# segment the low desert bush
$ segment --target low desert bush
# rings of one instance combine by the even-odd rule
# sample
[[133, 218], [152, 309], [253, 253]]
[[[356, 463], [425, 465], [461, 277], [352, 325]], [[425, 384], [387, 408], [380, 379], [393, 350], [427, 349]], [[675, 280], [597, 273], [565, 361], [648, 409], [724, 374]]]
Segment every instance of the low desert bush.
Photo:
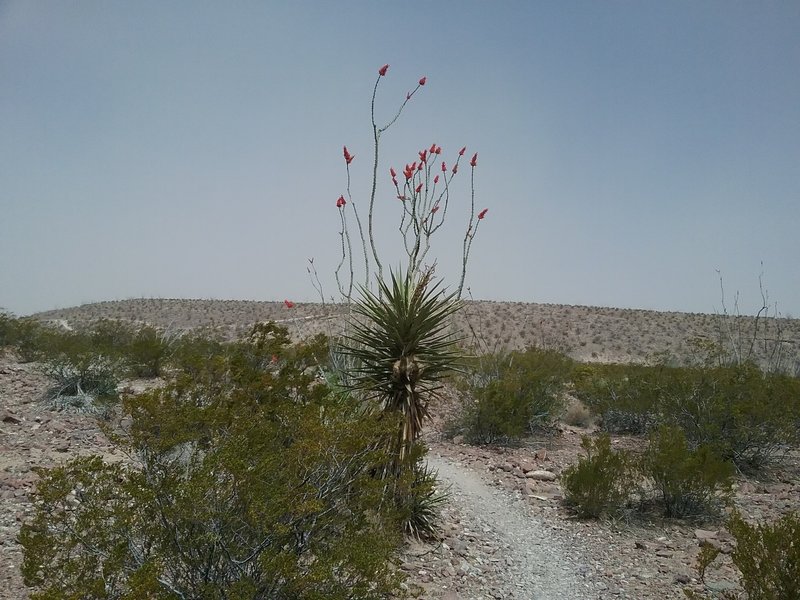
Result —
[[47, 347], [47, 338], [50, 330], [34, 319], [26, 318], [18, 318], [9, 313], [0, 313], [0, 348], [8, 346], [15, 348], [20, 359], [25, 362], [29, 362], [37, 360], [42, 349]]
[[590, 408], [594, 414], [598, 415], [602, 428], [609, 433], [641, 435], [651, 430], [658, 421], [658, 403], [660, 368], [647, 367], [639, 365], [585, 365], [577, 369], [573, 382], [576, 396]]
[[752, 363], [723, 367], [685, 368], [676, 371], [661, 395], [664, 420], [681, 428], [692, 445], [708, 445], [722, 458], [733, 461], [740, 470], [760, 469], [779, 459], [792, 447], [796, 447], [800, 442], [800, 379], [777, 373], [765, 374]]
[[742, 470], [761, 468], [780, 458], [787, 450], [800, 444], [800, 379], [777, 373], [764, 373], [751, 363], [728, 366], [672, 367], [664, 366], [614, 365], [582, 367], [574, 379], [575, 392], [600, 418], [604, 430], [616, 433], [642, 434], [663, 423], [681, 428], [692, 446], [708, 446], [721, 458], [732, 461]]
[[[395, 433], [398, 420], [369, 413], [349, 394], [329, 387], [316, 375], [316, 344], [289, 346], [286, 330], [270, 325], [259, 329], [251, 339], [227, 347], [191, 375], [178, 371], [163, 387], [123, 399], [122, 408], [132, 421], [128, 431], [116, 439], [135, 462], [108, 464], [99, 457], [78, 458], [62, 466], [40, 472], [34, 514], [19, 533], [24, 555], [22, 573], [34, 600], [86, 597], [121, 598], [334, 598], [385, 598], [397, 593], [400, 579], [391, 563], [402, 537], [404, 520], [410, 513], [386, 496], [387, 481], [376, 476], [392, 460], [385, 441]], [[396, 479], [390, 498], [416, 498], [423, 505], [430, 496], [431, 476], [421, 471], [417, 480]]]
[[733, 562], [741, 573], [741, 583], [750, 600], [782, 600], [792, 598], [800, 598], [800, 514], [796, 513], [785, 516], [771, 524], [749, 525], [738, 513], [734, 513], [727, 525], [736, 542], [736, 547], [732, 554]]
[[[738, 512], [734, 512], [726, 525], [736, 541], [736, 545], [731, 554], [732, 562], [740, 572], [740, 583], [747, 595], [748, 600], [787, 600], [800, 598], [800, 514], [794, 513], [786, 515], [771, 523], [748, 524]], [[720, 553], [719, 549], [706, 545], [702, 550], [698, 562], [698, 571], [703, 581], [708, 567]], [[694, 599], [709, 598], [709, 596], [688, 591], [687, 596]], [[723, 592], [720, 597], [724, 600], [733, 600], [738, 597], [729, 592]]]
[[574, 363], [565, 355], [552, 351], [530, 348], [523, 352], [514, 352], [484, 356], [475, 360], [467, 368], [461, 384], [466, 400], [460, 420], [465, 439], [472, 443], [514, 442], [538, 427], [550, 425], [560, 414], [563, 408], [562, 398], [564, 387]]
[[84, 335], [88, 336], [95, 351], [100, 354], [118, 359], [125, 367], [128, 375], [133, 377], [152, 378], [162, 375], [173, 352], [177, 336], [171, 336], [157, 328], [147, 325], [139, 325], [117, 320], [104, 319], [92, 325]]
[[55, 382], [47, 391], [44, 399], [57, 409], [72, 409], [79, 412], [102, 413], [117, 397], [116, 389], [123, 371], [122, 365], [115, 357], [98, 353], [90, 336], [79, 332], [47, 330], [41, 334], [47, 342], [37, 353], [41, 371]]
[[578, 463], [565, 469], [561, 477], [566, 502], [582, 517], [597, 518], [604, 514], [612, 514], [618, 512], [628, 501], [637, 487], [638, 476], [635, 461], [627, 451], [611, 449], [610, 435], [603, 434], [593, 440], [586, 435], [581, 441], [587, 456], [579, 459]]
[[718, 458], [708, 446], [702, 446], [691, 450], [681, 429], [674, 427], [663, 426], [651, 435], [649, 445], [642, 460], [642, 473], [651, 481], [656, 501], [661, 506], [666, 517], [696, 517], [717, 515], [720, 507], [729, 501], [734, 468], [732, 464]]
[[63, 357], [51, 359], [41, 366], [41, 371], [55, 382], [45, 393], [45, 400], [53, 408], [102, 416], [117, 398], [117, 391], [119, 366], [102, 356], [85, 355], [71, 358]]

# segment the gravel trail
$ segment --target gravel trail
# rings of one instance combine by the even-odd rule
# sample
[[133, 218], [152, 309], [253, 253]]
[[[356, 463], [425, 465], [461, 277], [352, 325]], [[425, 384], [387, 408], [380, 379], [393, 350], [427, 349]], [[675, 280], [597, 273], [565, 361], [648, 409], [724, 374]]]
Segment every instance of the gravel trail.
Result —
[[429, 466], [438, 470], [439, 481], [450, 488], [450, 502], [461, 516], [462, 523], [483, 536], [492, 538], [500, 551], [501, 560], [495, 562], [496, 576], [492, 578], [497, 582], [491, 591], [476, 597], [495, 597], [540, 600], [580, 600], [599, 597], [593, 589], [591, 580], [585, 578], [586, 568], [580, 552], [562, 532], [556, 531], [537, 521], [524, 501], [512, 494], [486, 484], [477, 473], [449, 459], [430, 453], [427, 458]]

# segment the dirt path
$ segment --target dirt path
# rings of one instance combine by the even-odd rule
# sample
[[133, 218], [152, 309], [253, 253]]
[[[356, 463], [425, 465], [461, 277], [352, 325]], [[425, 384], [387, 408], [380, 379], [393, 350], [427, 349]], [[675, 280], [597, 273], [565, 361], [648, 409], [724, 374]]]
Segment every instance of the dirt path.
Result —
[[[489, 579], [492, 583], [485, 586], [474, 586], [472, 598], [479, 597], [576, 600], [599, 597], [593, 591], [592, 581], [585, 577], [587, 569], [577, 548], [573, 547], [563, 534], [549, 528], [535, 518], [526, 504], [508, 492], [486, 484], [477, 473], [454, 461], [431, 452], [428, 457], [428, 464], [438, 471], [440, 481], [450, 487], [450, 504], [460, 516], [461, 526], [480, 535], [482, 539], [491, 541], [490, 547], [499, 551], [488, 555], [488, 563], [494, 568]], [[476, 552], [476, 559], [481, 562], [480, 552]]]

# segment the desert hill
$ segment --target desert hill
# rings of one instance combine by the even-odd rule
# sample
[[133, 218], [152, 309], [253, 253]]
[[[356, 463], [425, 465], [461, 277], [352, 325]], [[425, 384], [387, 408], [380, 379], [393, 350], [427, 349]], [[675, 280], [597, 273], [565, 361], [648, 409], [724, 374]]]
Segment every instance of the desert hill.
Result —
[[[653, 359], [655, 355], [666, 354], [679, 364], [698, 359], [694, 339], [724, 344], [728, 349], [751, 355], [762, 365], [778, 362], [784, 370], [800, 374], [800, 319], [720, 315], [517, 302], [468, 301], [453, 324], [482, 350], [517, 349], [532, 345], [559, 349], [578, 360], [590, 362], [640, 362]], [[78, 327], [98, 319], [120, 319], [180, 330], [213, 328], [233, 337], [255, 322], [273, 320], [283, 323], [297, 337], [335, 331], [344, 313], [344, 306], [318, 303], [297, 303], [290, 309], [282, 302], [228, 300], [153, 299], [130, 299], [95, 303], [33, 314], [39, 320], [56, 321]]]

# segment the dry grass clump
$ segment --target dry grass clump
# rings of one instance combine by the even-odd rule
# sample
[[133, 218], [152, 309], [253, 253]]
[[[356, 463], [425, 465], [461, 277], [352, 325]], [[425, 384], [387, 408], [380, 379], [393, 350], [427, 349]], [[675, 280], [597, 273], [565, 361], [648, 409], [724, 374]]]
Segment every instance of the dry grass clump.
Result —
[[565, 424], [582, 428], [590, 428], [594, 423], [594, 419], [592, 414], [586, 405], [576, 398], [570, 397], [567, 403], [565, 411], [561, 419]]

